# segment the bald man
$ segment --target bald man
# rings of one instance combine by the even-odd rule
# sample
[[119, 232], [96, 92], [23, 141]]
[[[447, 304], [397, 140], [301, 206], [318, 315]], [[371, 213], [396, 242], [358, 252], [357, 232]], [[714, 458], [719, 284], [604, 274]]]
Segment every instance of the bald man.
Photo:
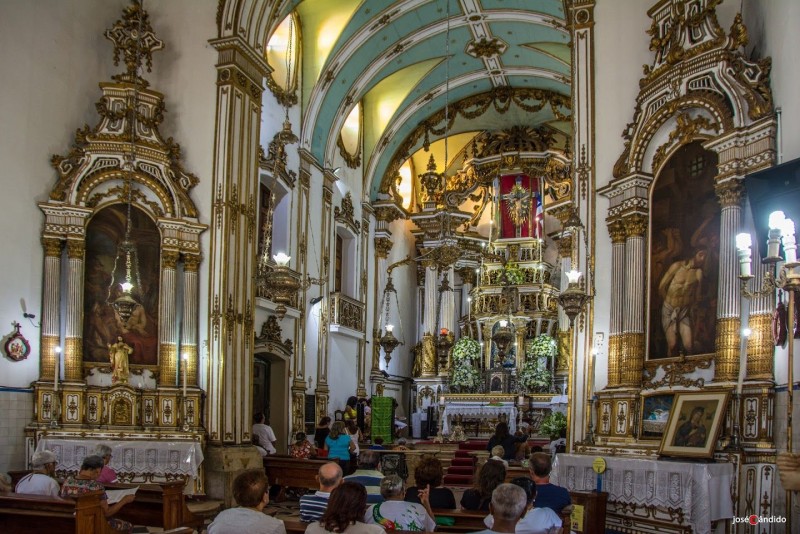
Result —
[[326, 510], [330, 494], [335, 488], [341, 484], [343, 477], [343, 472], [338, 463], [332, 462], [328, 462], [320, 467], [316, 478], [318, 479], [320, 489], [314, 495], [305, 495], [300, 498], [300, 520], [304, 522], [311, 522], [319, 520]]

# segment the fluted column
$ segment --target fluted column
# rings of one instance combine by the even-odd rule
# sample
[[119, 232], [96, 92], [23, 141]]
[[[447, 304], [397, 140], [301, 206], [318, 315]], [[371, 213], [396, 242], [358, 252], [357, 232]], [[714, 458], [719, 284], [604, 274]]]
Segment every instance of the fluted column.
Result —
[[625, 243], [624, 296], [622, 356], [620, 363], [620, 385], [624, 387], [640, 387], [643, 368], [645, 344], [644, 323], [644, 300], [645, 246], [644, 236], [647, 228], [647, 218], [644, 214], [635, 213], [622, 219], [626, 237]]
[[741, 312], [738, 270], [734, 236], [740, 230], [741, 220], [741, 202], [744, 195], [740, 179], [732, 178], [714, 185], [721, 208], [720, 223], [720, 247], [717, 310], [717, 322], [715, 344], [715, 381], [730, 381], [737, 379], [740, 362], [740, 341]]
[[83, 380], [82, 362], [83, 298], [83, 287], [85, 240], [67, 240], [68, 267], [67, 282], [67, 293], [64, 354], [65, 380], [78, 381]]
[[625, 303], [624, 293], [625, 253], [626, 232], [623, 223], [617, 219], [609, 222], [608, 226], [612, 244], [611, 274], [612, 278], [610, 296], [609, 336], [608, 353], [608, 387], [618, 387], [621, 382], [621, 366], [623, 331], [623, 319]]
[[425, 271], [424, 300], [424, 312], [423, 333], [427, 333], [437, 335], [436, 329], [437, 321], [436, 317], [438, 296], [438, 274], [435, 262], [423, 261], [422, 264]]
[[[467, 321], [471, 319], [471, 313], [468, 311], [471, 305], [470, 294], [475, 282], [476, 276], [475, 272], [471, 267], [466, 267], [459, 270], [458, 273], [462, 281], [461, 302], [461, 313], [463, 318]], [[468, 322], [466, 324], [465, 335], [469, 337], [476, 338], [478, 333], [472, 333], [472, 325]]]
[[[442, 292], [441, 308], [440, 328], [445, 328], [451, 332], [455, 331], [457, 322], [455, 315], [455, 299], [454, 290]], [[455, 284], [454, 276], [454, 270], [451, 266], [446, 272], [451, 289]]]
[[[774, 349], [772, 329], [772, 324], [774, 304], [774, 292], [765, 295], [755, 296], [750, 300], [749, 325], [751, 334], [747, 341], [747, 360], [746, 379], [751, 380], [774, 380]], [[762, 280], [769, 267], [757, 260], [752, 263], [754, 280]]]
[[237, 40], [219, 39], [210, 42], [218, 50], [216, 110], [216, 137], [214, 142], [212, 200], [209, 263], [209, 322], [208, 327], [210, 370], [206, 422], [210, 443], [214, 445], [242, 445], [250, 442], [252, 411], [252, 371], [253, 319], [255, 311], [254, 276], [257, 249], [254, 210], [259, 187], [258, 168], [260, 142], [262, 81], [269, 71], [268, 65], [257, 55], [252, 54]]
[[321, 258], [321, 272], [317, 275], [325, 281], [321, 287], [323, 299], [319, 322], [317, 345], [317, 382], [315, 390], [315, 394], [317, 401], [317, 420], [328, 414], [328, 403], [330, 391], [328, 385], [328, 325], [330, 321], [330, 305], [329, 254], [331, 247], [332, 190], [333, 182], [330, 175], [326, 173], [324, 178], [322, 210], [320, 224], [320, 232], [321, 240], [319, 254]]
[[60, 314], [61, 262], [63, 241], [55, 238], [43, 238], [42, 242], [44, 249], [44, 268], [41, 336], [40, 380], [53, 380], [55, 376], [56, 350], [60, 343]]
[[197, 328], [199, 304], [199, 285], [198, 270], [202, 257], [198, 254], [183, 254], [183, 301], [182, 320], [183, 328], [181, 336], [181, 354], [187, 358], [187, 381], [189, 385], [199, 385], [198, 378], [199, 361], [198, 356], [198, 332]]
[[518, 370], [521, 369], [525, 361], [525, 345], [524, 347], [525, 336], [527, 332], [527, 324], [525, 323], [514, 325], [515, 331], [515, 344], [516, 366]]
[[160, 299], [159, 322], [159, 383], [163, 385], [176, 385], [178, 381], [177, 371], [178, 365], [177, 345], [178, 333], [178, 323], [176, 315], [177, 282], [176, 269], [179, 253], [172, 250], [162, 250], [161, 259]]

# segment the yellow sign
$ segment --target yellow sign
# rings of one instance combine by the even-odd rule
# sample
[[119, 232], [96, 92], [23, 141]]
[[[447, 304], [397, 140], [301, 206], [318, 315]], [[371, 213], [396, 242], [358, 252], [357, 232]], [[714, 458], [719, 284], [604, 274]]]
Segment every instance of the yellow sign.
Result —
[[577, 532], [584, 532], [584, 505], [573, 505], [573, 510], [570, 517], [571, 530]]
[[605, 472], [606, 468], [606, 464], [605, 460], [601, 457], [598, 457], [593, 461], [592, 466], [594, 471], [599, 474]]

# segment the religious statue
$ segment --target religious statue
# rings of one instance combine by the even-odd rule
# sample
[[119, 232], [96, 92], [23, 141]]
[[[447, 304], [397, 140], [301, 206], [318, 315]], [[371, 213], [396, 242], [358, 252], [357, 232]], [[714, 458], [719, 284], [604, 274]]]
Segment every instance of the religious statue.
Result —
[[436, 374], [436, 347], [434, 339], [430, 332], [423, 335], [422, 346], [422, 374], [425, 375]]
[[450, 441], [455, 442], [459, 442], [468, 441], [464, 431], [463, 426], [459, 425], [455, 425], [453, 428], [452, 434], [450, 437]]
[[132, 348], [124, 342], [121, 336], [117, 336], [117, 343], [112, 344], [108, 344], [109, 358], [112, 369], [112, 384], [120, 383], [125, 385], [128, 381], [129, 371], [129, 355], [133, 352]]

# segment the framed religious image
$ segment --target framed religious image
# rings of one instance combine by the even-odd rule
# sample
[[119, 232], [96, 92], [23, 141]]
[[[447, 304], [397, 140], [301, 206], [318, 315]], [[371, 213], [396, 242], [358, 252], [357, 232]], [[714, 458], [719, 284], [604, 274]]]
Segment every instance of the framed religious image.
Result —
[[640, 406], [640, 426], [639, 439], [646, 440], [661, 440], [667, 425], [669, 417], [674, 400], [674, 393], [656, 394], [643, 397]]
[[725, 391], [704, 391], [706, 392], [676, 393], [665, 432], [662, 438], [659, 454], [669, 456], [707, 458], [712, 456], [728, 402], [729, 392]]
[[14, 333], [9, 336], [5, 342], [3, 347], [5, 355], [9, 358], [15, 361], [20, 361], [26, 359], [30, 352], [30, 346], [28, 340], [20, 333], [20, 324], [14, 321]]

